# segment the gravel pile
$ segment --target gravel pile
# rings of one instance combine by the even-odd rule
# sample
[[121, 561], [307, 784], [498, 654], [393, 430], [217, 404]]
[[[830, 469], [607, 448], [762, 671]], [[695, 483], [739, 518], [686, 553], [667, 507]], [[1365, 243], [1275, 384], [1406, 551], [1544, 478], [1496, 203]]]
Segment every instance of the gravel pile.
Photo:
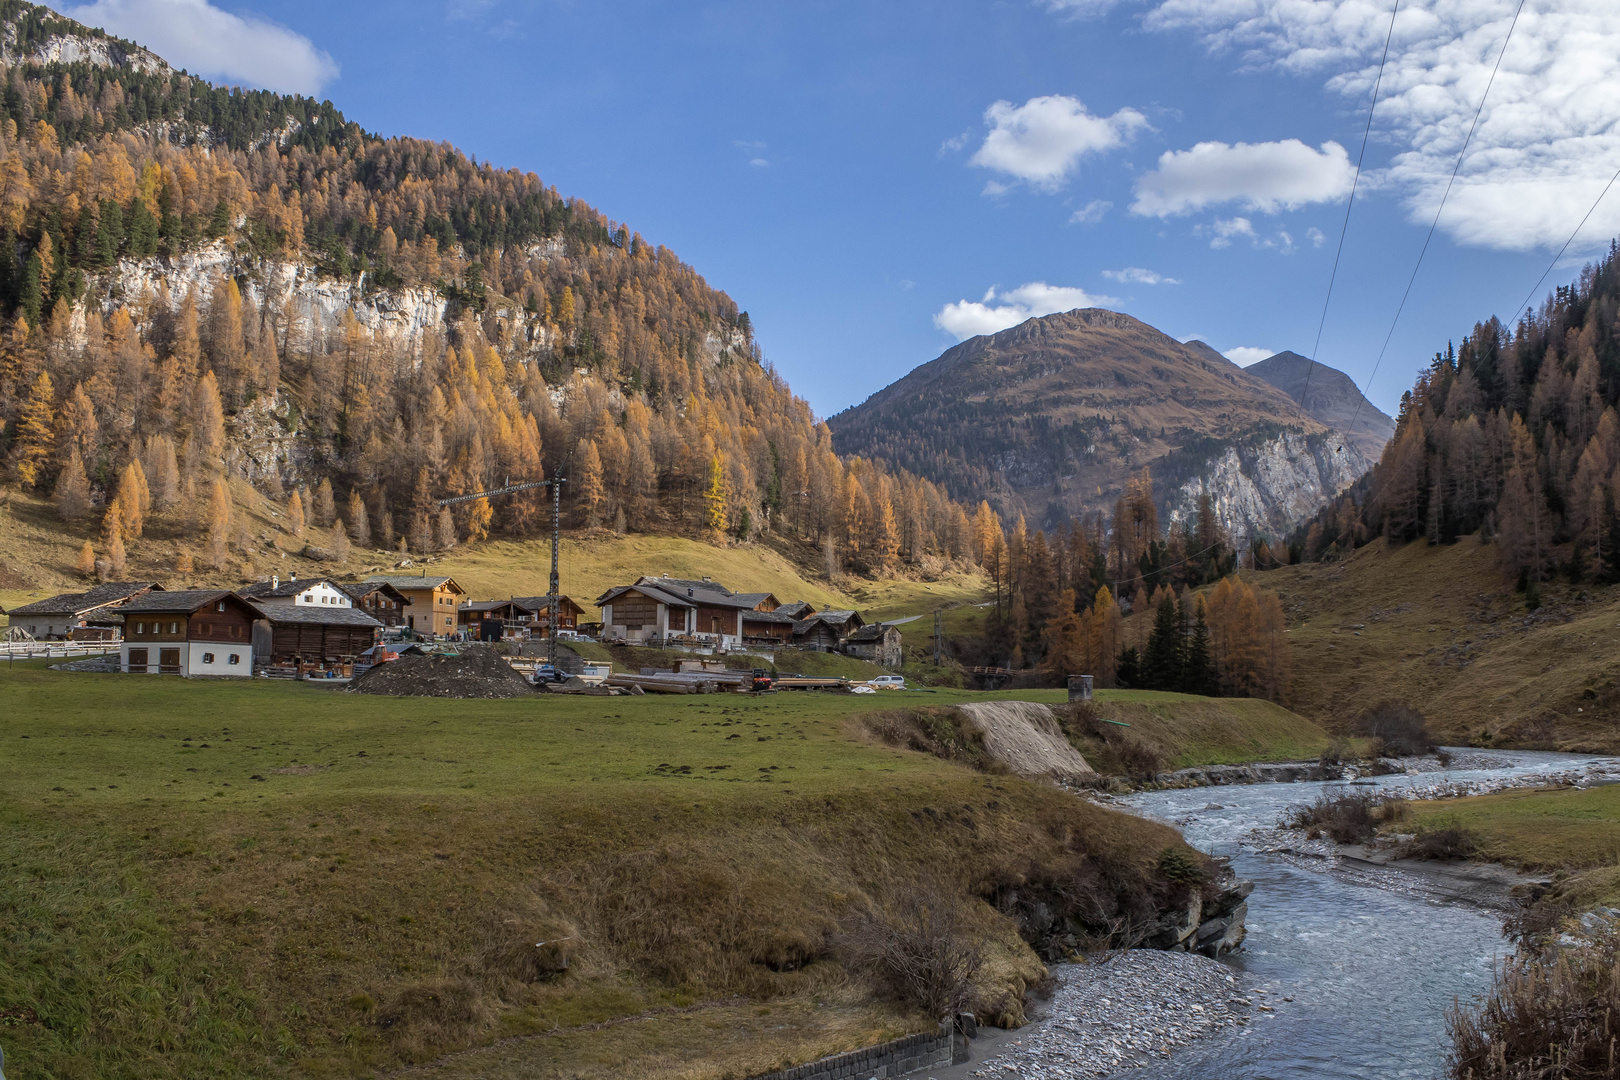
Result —
[[414, 696], [471, 699], [475, 698], [492, 699], [528, 697], [536, 693], [526, 679], [516, 671], [489, 645], [476, 645], [456, 654], [409, 655], [374, 667], [348, 685], [347, 692], [395, 696]]
[[1167, 1057], [1175, 1048], [1227, 1028], [1249, 1023], [1252, 1008], [1271, 1011], [1264, 999], [1242, 990], [1232, 971], [1224, 965], [1195, 954], [1138, 950], [1118, 955], [1109, 962], [1053, 968], [1060, 985], [1051, 1001], [1048, 1018], [1026, 1035], [1002, 1044], [1002, 1050], [971, 1071], [971, 1077], [1018, 1077], [1022, 1080], [1069, 1080], [1076, 1077], [1100, 1077]]

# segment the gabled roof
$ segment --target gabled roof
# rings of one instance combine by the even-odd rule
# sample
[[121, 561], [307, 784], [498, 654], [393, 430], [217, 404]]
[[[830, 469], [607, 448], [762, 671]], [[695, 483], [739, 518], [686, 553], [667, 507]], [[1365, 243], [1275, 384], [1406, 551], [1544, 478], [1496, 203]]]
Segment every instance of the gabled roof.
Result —
[[[593, 601], [599, 607], [609, 603], [625, 593], [634, 591], [668, 605], [683, 608], [697, 607], [698, 599], [680, 595], [660, 586], [638, 582], [633, 585], [619, 586], [609, 590]], [[708, 604], [711, 598], [706, 596], [701, 601]], [[643, 579], [644, 582], [658, 579]]]
[[10, 615], [43, 615], [60, 614], [77, 615], [97, 608], [120, 603], [152, 590], [162, 591], [162, 586], [154, 582], [111, 582], [98, 585], [83, 593], [65, 593], [12, 609]]
[[801, 600], [780, 605], [775, 609], [777, 613], [785, 614], [795, 619], [802, 619], [815, 613], [814, 606]]
[[415, 590], [432, 589], [447, 586], [458, 592], [466, 593], [450, 576], [389, 575], [377, 574], [367, 578], [366, 582], [390, 584], [397, 589], [411, 589]]
[[179, 613], [190, 614], [224, 599], [245, 609], [251, 615], [258, 611], [231, 590], [178, 590], [172, 591], [147, 593], [134, 598], [120, 608], [121, 613]]
[[383, 624], [360, 609], [335, 606], [304, 605], [298, 606], [268, 605], [254, 605], [259, 614], [273, 624], [335, 625], [361, 627], [380, 628]]
[[248, 599], [292, 597], [316, 585], [326, 584], [339, 591], [343, 591], [341, 586], [331, 579], [322, 577], [313, 577], [300, 580], [293, 579], [277, 583], [267, 580], [254, 583], [237, 590], [238, 594]]
[[796, 637], [811, 632], [818, 626], [825, 626], [835, 634], [852, 624], [857, 628], [865, 624], [857, 612], [850, 610], [836, 610], [816, 613], [795, 621], [793, 633]]
[[790, 615], [784, 614], [779, 611], [770, 611], [764, 612], [747, 610], [740, 613], [742, 620], [746, 622], [759, 622], [791, 624], [797, 621]]
[[463, 602], [457, 610], [478, 613], [490, 612], [508, 607], [512, 607], [530, 614], [536, 614], [536, 609], [530, 605], [515, 598], [505, 601], [494, 600], [486, 601], [473, 601]]
[[852, 643], [856, 643], [868, 641], [881, 641], [889, 630], [895, 630], [897, 634], [899, 630], [889, 624], [881, 623], [876, 623], [862, 627], [849, 636], [847, 640]]
[[[513, 601], [538, 613], [547, 611], [549, 604], [549, 596], [542, 595], [540, 596], [514, 597]], [[584, 608], [568, 595], [559, 595], [559, 608], [571, 607], [583, 614]]]
[[716, 593], [724, 597], [730, 597], [734, 595], [730, 590], [720, 583], [710, 580], [676, 579], [666, 575], [644, 576], [638, 579], [636, 584], [648, 584], [658, 586], [678, 595], [683, 594], [689, 589], [697, 592]]
[[360, 601], [373, 594], [379, 592], [390, 594], [392, 599], [401, 604], [413, 604], [412, 600], [386, 581], [369, 581], [367, 582], [337, 582], [335, 586], [356, 601]]

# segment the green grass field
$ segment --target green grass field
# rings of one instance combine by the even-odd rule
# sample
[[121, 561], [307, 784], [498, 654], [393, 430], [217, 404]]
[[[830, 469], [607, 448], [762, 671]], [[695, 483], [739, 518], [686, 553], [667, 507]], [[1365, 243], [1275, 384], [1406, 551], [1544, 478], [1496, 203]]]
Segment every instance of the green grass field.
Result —
[[1131, 724], [1130, 733], [1160, 750], [1169, 768], [1176, 769], [1203, 765], [1317, 759], [1334, 739], [1323, 728], [1275, 703], [1259, 699], [1213, 698], [1153, 691], [1103, 690], [1096, 694], [1097, 711], [1101, 717]]
[[1532, 870], [1587, 870], [1620, 865], [1620, 785], [1587, 789], [1517, 790], [1460, 799], [1413, 802], [1412, 809], [1417, 828], [1424, 830], [1448, 827], [1465, 828], [1478, 840], [1480, 858]]
[[[710, 696], [453, 701], [370, 697], [284, 681], [209, 682], [52, 672], [39, 663], [0, 669], [0, 950], [0, 1015], [31, 1008], [39, 1017], [0, 1027], [10, 1077], [374, 1076], [416, 1062], [440, 1077], [740, 1076], [926, 1026], [926, 1020], [872, 999], [842, 971], [829, 942], [840, 912], [881, 899], [898, 880], [939, 878], [974, 898], [1065, 866], [1096, 866], [1134, 881], [1176, 837], [1166, 828], [1095, 807], [1048, 787], [966, 769], [861, 739], [851, 713], [906, 703], [946, 705], [970, 694]], [[979, 903], [987, 1009], [1015, 1019], [1039, 966], [1006, 917]]]

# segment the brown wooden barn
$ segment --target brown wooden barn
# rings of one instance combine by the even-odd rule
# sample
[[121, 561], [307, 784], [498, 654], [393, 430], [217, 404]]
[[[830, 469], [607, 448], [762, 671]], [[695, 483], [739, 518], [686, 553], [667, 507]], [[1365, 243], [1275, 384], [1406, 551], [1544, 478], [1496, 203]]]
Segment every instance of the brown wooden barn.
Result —
[[375, 645], [382, 623], [356, 608], [299, 606], [265, 606], [258, 609], [260, 617], [254, 626], [254, 644], [260, 663], [270, 667], [291, 668], [301, 673], [326, 672], [350, 674], [355, 658]]

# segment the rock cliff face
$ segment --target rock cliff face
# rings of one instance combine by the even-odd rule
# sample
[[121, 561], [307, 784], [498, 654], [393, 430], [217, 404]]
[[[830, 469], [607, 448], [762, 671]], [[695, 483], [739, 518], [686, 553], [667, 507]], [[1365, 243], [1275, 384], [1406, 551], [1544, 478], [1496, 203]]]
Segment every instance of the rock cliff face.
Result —
[[1125, 314], [1090, 308], [1034, 319], [1009, 330], [963, 342], [859, 405], [830, 419], [838, 451], [883, 459], [940, 483], [957, 499], [988, 502], [1005, 516], [1021, 514], [1037, 528], [1111, 509], [1133, 473], [1149, 468], [1164, 512], [1173, 519], [1194, 512], [1200, 491], [1209, 490], [1224, 525], [1239, 539], [1283, 533], [1356, 480], [1372, 463], [1358, 444], [1332, 431], [1277, 387], [1245, 371], [1201, 343], [1184, 344]]
[[1222, 453], [1205, 458], [1201, 475], [1160, 494], [1170, 520], [1194, 520], [1201, 492], [1209, 492], [1217, 518], [1226, 524], [1240, 548], [1255, 536], [1278, 536], [1286, 533], [1356, 481], [1372, 464], [1353, 443], [1343, 442], [1332, 434], [1311, 436], [1290, 432], [1262, 441], [1229, 446]]

